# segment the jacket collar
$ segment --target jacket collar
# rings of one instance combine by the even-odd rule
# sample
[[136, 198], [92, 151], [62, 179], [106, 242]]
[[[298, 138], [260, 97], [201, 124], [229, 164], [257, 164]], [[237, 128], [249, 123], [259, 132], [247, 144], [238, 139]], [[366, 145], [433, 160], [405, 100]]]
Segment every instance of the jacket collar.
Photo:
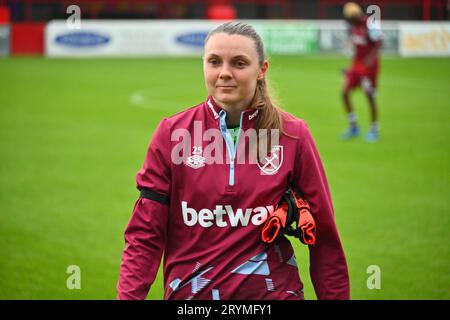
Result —
[[[242, 125], [242, 129], [246, 129], [254, 127], [256, 123], [257, 117], [258, 119], [259, 110], [250, 108], [248, 108], [241, 113]], [[216, 104], [212, 96], [209, 96], [207, 100], [206, 100], [204, 104], [210, 117], [219, 125], [220, 118], [220, 112], [227, 112]]]

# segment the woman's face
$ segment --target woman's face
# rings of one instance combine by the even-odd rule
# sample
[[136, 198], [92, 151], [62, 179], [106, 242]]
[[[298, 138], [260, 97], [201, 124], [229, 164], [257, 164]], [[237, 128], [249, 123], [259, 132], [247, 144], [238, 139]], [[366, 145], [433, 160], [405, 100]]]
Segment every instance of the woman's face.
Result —
[[204, 74], [205, 82], [209, 95], [213, 96], [216, 102], [223, 107], [227, 107], [243, 109], [249, 107], [255, 92], [257, 80], [263, 78], [268, 67], [268, 63], [266, 60], [260, 67], [254, 40], [248, 37], [240, 35], [229, 35], [225, 33], [219, 33], [212, 36], [205, 45], [204, 60]]

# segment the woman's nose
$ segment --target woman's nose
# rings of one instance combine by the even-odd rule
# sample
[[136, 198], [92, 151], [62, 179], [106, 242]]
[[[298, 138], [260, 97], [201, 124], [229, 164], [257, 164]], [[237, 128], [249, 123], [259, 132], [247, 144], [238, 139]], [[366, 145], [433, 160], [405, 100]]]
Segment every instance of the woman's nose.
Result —
[[219, 78], [222, 79], [228, 79], [232, 78], [232, 74], [228, 65], [224, 64], [221, 69], [220, 71]]

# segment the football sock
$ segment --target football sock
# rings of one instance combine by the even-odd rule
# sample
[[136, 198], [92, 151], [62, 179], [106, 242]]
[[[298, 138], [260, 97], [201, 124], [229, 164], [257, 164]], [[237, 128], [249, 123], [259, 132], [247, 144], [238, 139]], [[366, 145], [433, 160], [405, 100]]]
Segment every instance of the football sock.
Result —
[[355, 113], [353, 112], [351, 112], [347, 114], [349, 125], [352, 127], [357, 127], [357, 118]]

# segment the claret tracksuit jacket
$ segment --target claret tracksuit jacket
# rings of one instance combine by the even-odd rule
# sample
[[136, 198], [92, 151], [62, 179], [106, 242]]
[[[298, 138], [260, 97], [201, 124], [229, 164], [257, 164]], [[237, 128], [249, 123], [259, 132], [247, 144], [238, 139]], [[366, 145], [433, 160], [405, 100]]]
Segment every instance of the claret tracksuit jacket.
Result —
[[[313, 139], [305, 122], [287, 113], [282, 113], [283, 129], [288, 135], [281, 135], [267, 157], [260, 157], [259, 161], [251, 161], [250, 135], [258, 118], [258, 110], [249, 109], [241, 113], [241, 131], [235, 145], [226, 127], [226, 113], [209, 97], [205, 102], [161, 121], [151, 141], [143, 167], [137, 174], [137, 186], [141, 194], [134, 207], [133, 213], [125, 232], [125, 245], [117, 288], [119, 299], [145, 299], [164, 255], [164, 299], [303, 299], [303, 285], [299, 277], [298, 266], [291, 242], [283, 235], [270, 245], [261, 241], [261, 229], [268, 215], [272, 212], [288, 187], [294, 186], [302, 191], [311, 208], [317, 226], [316, 243], [310, 247], [310, 274], [318, 299], [349, 299], [349, 282], [346, 261], [335, 223], [333, 209], [325, 173]], [[301, 245], [297, 239], [292, 239], [292, 244]]]

